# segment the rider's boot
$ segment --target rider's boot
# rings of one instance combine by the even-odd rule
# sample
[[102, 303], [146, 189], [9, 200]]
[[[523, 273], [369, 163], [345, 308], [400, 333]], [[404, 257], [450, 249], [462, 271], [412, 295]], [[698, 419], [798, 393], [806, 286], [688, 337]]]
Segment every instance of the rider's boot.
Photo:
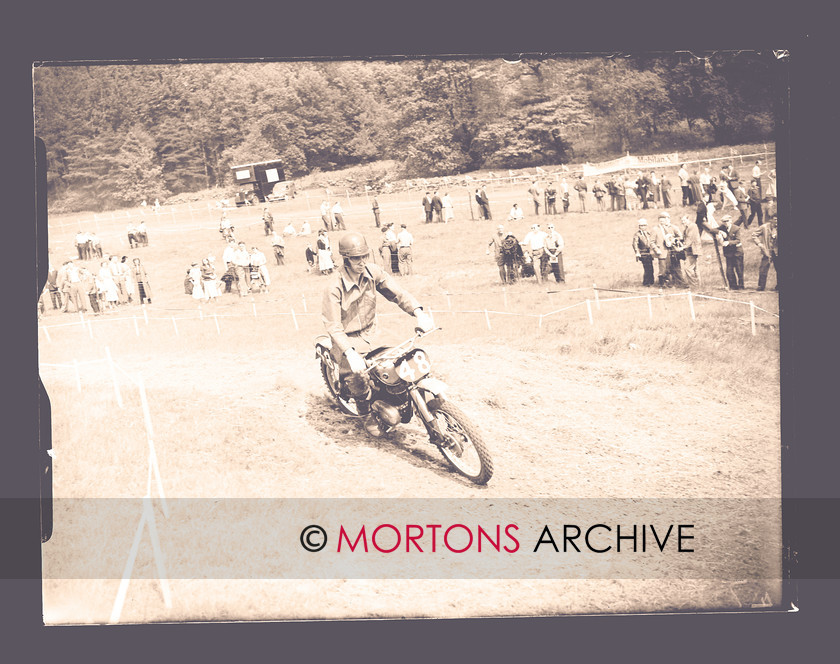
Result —
[[359, 415], [362, 416], [362, 422], [365, 429], [368, 434], [374, 437], [380, 437], [385, 434], [375, 413], [371, 412], [371, 404], [370, 399], [372, 395], [369, 391], [364, 397], [356, 398], [356, 403]]

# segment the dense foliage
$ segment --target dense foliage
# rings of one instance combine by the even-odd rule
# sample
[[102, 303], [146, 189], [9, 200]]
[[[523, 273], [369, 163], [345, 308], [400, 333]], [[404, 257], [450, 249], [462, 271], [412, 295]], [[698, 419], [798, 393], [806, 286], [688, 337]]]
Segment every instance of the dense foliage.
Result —
[[656, 147], [681, 148], [692, 135], [714, 143], [772, 138], [776, 69], [768, 56], [719, 56], [707, 62], [691, 57], [525, 59], [515, 63], [499, 60], [449, 60], [349, 61], [36, 67], [34, 74], [35, 125], [48, 150], [50, 201], [66, 209], [101, 209], [208, 188], [233, 186], [229, 168], [232, 164], [282, 158], [289, 178], [386, 159], [398, 162], [401, 176], [412, 177], [464, 172], [484, 168], [517, 168], [604, 157]]

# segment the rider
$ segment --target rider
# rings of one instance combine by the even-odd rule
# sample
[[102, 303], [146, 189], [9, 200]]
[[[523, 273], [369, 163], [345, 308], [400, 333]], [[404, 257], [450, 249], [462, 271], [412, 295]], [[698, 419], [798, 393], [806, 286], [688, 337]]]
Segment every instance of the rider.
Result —
[[406, 312], [417, 317], [416, 327], [427, 333], [435, 328], [432, 316], [422, 308], [419, 302], [379, 266], [368, 262], [370, 250], [364, 236], [357, 232], [349, 232], [342, 236], [339, 242], [339, 253], [343, 258], [343, 263], [334, 282], [324, 290], [322, 305], [322, 318], [332, 342], [331, 355], [339, 366], [340, 379], [356, 402], [359, 414], [364, 416], [364, 425], [369, 434], [376, 436], [382, 435], [382, 430], [370, 410], [371, 391], [369, 381], [363, 373], [367, 367], [364, 356], [375, 347], [373, 342], [376, 334], [376, 291], [390, 301], [395, 302]]

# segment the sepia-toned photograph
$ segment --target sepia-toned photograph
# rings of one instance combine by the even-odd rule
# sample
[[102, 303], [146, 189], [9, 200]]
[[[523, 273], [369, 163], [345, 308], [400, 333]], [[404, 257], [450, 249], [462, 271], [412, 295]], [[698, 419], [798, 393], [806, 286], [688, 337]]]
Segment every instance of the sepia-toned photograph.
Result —
[[786, 216], [786, 164], [776, 162], [778, 133], [787, 113], [786, 50], [665, 53], [432, 57], [261, 61], [118, 63], [38, 62], [33, 68], [34, 131], [43, 149], [36, 160], [46, 189], [47, 236], [39, 245], [38, 361], [51, 424], [39, 433], [49, 456], [50, 497], [42, 507], [43, 614], [46, 625], [177, 622], [439, 618], [787, 610], [782, 532], [782, 460], [777, 223]]

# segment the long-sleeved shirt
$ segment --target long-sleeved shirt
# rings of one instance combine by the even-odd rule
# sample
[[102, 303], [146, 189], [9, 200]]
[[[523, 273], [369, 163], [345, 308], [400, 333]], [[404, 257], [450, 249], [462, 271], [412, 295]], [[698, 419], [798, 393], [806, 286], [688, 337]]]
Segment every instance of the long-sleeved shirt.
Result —
[[361, 275], [358, 284], [344, 266], [338, 270], [337, 280], [324, 290], [322, 302], [322, 319], [338, 356], [353, 346], [353, 337], [360, 337], [369, 344], [376, 332], [376, 292], [380, 293], [391, 302], [396, 302], [403, 311], [411, 314], [421, 306], [417, 299], [405, 290], [378, 265], [368, 263]]

